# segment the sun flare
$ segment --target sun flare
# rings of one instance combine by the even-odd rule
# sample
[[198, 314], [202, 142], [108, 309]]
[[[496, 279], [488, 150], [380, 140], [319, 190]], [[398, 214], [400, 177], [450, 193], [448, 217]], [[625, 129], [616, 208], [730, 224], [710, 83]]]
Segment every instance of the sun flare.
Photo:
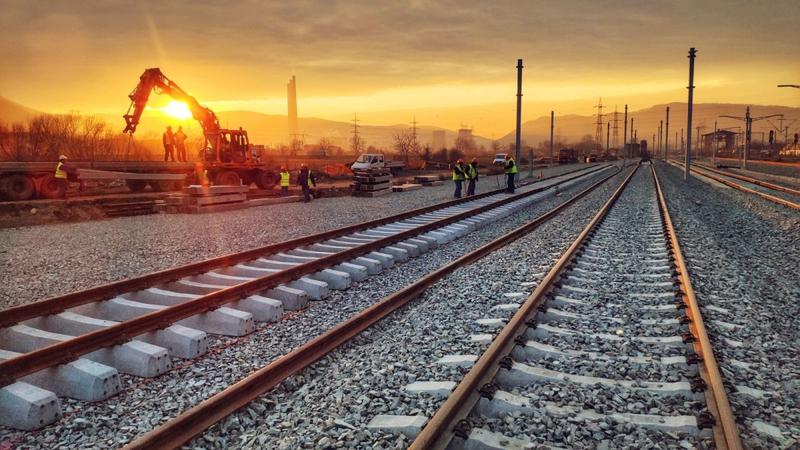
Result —
[[162, 108], [162, 112], [167, 115], [174, 118], [181, 120], [185, 120], [191, 118], [192, 116], [191, 112], [186, 104], [182, 102], [171, 100], [167, 105]]

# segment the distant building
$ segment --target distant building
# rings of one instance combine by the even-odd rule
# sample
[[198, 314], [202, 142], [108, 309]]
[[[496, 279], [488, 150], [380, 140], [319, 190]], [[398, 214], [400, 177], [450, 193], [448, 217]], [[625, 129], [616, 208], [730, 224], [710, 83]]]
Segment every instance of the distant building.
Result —
[[[725, 153], [731, 153], [735, 150], [738, 133], [728, 130], [718, 130], [716, 139], [717, 141], [717, 152], [722, 151]], [[702, 134], [702, 149], [710, 154], [714, 144], [714, 132]]]
[[432, 133], [431, 150], [439, 150], [446, 147], [447, 143], [446, 142], [446, 134], [445, 130], [433, 130]]

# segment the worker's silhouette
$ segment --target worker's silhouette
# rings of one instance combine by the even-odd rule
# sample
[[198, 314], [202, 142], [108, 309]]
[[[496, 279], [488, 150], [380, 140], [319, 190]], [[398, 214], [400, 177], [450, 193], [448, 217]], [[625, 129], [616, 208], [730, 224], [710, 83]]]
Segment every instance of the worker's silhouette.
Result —
[[165, 153], [164, 157], [164, 161], [168, 161], [169, 158], [173, 163], [175, 160], [174, 150], [175, 144], [175, 137], [172, 130], [171, 126], [168, 126], [162, 136], [162, 141], [164, 148]]

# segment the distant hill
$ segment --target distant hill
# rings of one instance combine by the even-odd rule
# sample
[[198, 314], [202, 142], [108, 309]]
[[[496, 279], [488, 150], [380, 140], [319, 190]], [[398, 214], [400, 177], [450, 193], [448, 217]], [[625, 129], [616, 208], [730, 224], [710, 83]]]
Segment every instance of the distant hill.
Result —
[[[638, 130], [638, 139], [652, 141], [653, 133], [657, 133], [659, 121], [665, 119], [666, 106], [670, 106], [670, 141], [674, 142], [676, 130], [680, 134], [681, 129], [687, 126], [687, 103], [670, 103], [633, 111], [629, 111], [629, 120], [634, 117], [634, 128]], [[743, 122], [725, 118], [719, 118], [720, 114], [741, 117], [745, 115], [746, 104], [726, 104], [706, 103], [704, 104], [695, 104], [693, 110], [693, 128], [700, 126], [705, 128], [700, 133], [709, 133], [713, 130], [715, 119], [719, 129], [737, 126], [743, 126]], [[595, 135], [595, 116], [566, 115], [555, 117], [555, 134], [568, 139], [571, 142], [578, 142], [585, 134]], [[522, 126], [522, 139], [529, 145], [536, 146], [541, 142], [549, 139], [550, 117], [544, 116], [533, 120], [525, 122]], [[789, 121], [800, 118], [800, 108], [780, 106], [750, 105], [752, 117], [781, 114]], [[754, 140], [761, 140], [761, 131], [767, 135], [772, 128], [768, 120], [753, 122]], [[499, 139], [503, 145], [515, 142], [515, 132], [513, 130]], [[619, 138], [621, 142], [624, 129], [623, 116], [620, 112], [619, 119]], [[604, 122], [613, 119], [610, 115], [604, 117]], [[779, 125], [777, 119], [772, 119], [772, 123]], [[604, 125], [603, 132], [604, 144], [606, 129]]]
[[28, 121], [32, 117], [40, 113], [33, 109], [29, 108], [7, 99], [7, 98], [0, 96], [0, 122], [8, 124], [17, 123], [23, 123]]

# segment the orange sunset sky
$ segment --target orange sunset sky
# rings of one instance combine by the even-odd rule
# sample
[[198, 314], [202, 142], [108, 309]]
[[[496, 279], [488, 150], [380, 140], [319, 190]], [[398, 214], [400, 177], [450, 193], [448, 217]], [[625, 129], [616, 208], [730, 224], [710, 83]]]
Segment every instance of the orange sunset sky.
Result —
[[[158, 67], [202, 103], [217, 111], [242, 110], [286, 115], [286, 80], [294, 73], [298, 78], [299, 115], [348, 121], [356, 111], [365, 124], [409, 123], [414, 116], [423, 124], [455, 128], [464, 122], [484, 136], [507, 133], [513, 126], [516, 58], [524, 58], [524, 120], [547, 114], [553, 108], [560, 114], [590, 114], [599, 96], [609, 105], [629, 103], [634, 109], [686, 99], [688, 47], [698, 47], [695, 101], [800, 106], [800, 89], [776, 89], [776, 83], [800, 84], [800, 19], [796, 0], [752, 1], [421, 1], [251, 1], [229, 2], [195, 1], [0, 1], [0, 53], [3, 63], [0, 73], [0, 96], [45, 112], [123, 113], [129, 103], [127, 96], [146, 67]], [[161, 97], [153, 106], [166, 103]]]

